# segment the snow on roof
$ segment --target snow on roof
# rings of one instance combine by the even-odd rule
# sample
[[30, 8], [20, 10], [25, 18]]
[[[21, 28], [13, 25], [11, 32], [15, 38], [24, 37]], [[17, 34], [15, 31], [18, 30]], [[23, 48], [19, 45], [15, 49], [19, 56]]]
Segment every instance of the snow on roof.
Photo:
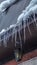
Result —
[[12, 25], [11, 24], [9, 28], [15, 27], [17, 25], [13, 24]]
[[17, 20], [17, 25], [19, 22], [19, 25], [22, 21], [24, 17], [25, 20], [34, 10], [34, 13], [37, 7], [36, 3], [37, 5], [37, 0], [31, 0], [29, 5], [27, 6], [25, 10], [23, 10], [21, 14], [19, 16]]
[[1, 34], [5, 32], [7, 30], [3, 29], [2, 30], [0, 33]]
[[0, 3], [0, 12], [4, 12], [9, 6], [17, 1], [18, 0], [6, 0]]
[[24, 13], [22, 13], [22, 15], [21, 13], [17, 19], [17, 24], [18, 26], [21, 22], [22, 24], [23, 16], [24, 18]]
[[[17, 19], [17, 23], [12, 25], [10, 25], [10, 27], [5, 30], [4, 28], [0, 33], [1, 35], [4, 32], [16, 26], [16, 25], [19, 25], [20, 23], [22, 23], [23, 20], [25, 22], [25, 20], [34, 12], [34, 13], [37, 13], [37, 5], [34, 6], [35, 6], [30, 8], [29, 11], [26, 12], [25, 14], [23, 11], [22, 14], [19, 15], [18, 19]], [[7, 0], [2, 2], [3, 2], [0, 4], [1, 6], [0, 6], [0, 9], [2, 9], [3, 12], [3, 9], [7, 8], [9, 5], [7, 6], [7, 4], [10, 2], [13, 3], [15, 0], [13, 1], [13, 0]], [[31, 2], [34, 2], [34, 0], [31, 1]], [[37, 2], [37, 0], [35, 0], [36, 2], [35, 3]], [[8, 1], [8, 2], [7, 2]], [[6, 6], [5, 6], [6, 5]], [[5, 7], [4, 6], [5, 6]], [[25, 11], [25, 10], [24, 11]]]
[[31, 9], [27, 12], [26, 13], [23, 18], [24, 22], [27, 18], [30, 18], [28, 17], [32, 14], [36, 14], [35, 13], [37, 14], [37, 5], [33, 6], [35, 7], [29, 8]]
[[29, 11], [29, 9], [35, 6], [36, 4], [37, 6], [37, 0], [31, 0], [29, 5], [25, 8], [26, 9], [22, 11], [25, 13], [28, 11]]

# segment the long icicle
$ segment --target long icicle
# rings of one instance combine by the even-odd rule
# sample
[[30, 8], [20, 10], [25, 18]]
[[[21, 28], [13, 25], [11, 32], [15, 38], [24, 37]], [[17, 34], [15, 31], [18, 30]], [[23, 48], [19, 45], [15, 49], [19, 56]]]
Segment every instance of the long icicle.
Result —
[[36, 22], [35, 13], [34, 14], [34, 21], [37, 28]]
[[[19, 35], [20, 42], [21, 48], [22, 50], [22, 41], [20, 31], [18, 31]], [[20, 26], [19, 24], [19, 28], [20, 30]], [[22, 25], [21, 26], [22, 28]]]

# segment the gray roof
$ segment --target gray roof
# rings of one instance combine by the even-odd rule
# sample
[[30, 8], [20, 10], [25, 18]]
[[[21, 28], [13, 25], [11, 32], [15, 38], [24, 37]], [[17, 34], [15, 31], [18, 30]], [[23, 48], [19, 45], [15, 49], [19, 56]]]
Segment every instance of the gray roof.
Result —
[[[1, 18], [0, 23], [0, 31], [3, 29], [5, 29], [11, 25], [11, 24], [15, 24], [17, 21], [18, 16], [21, 14], [22, 10], [24, 10], [27, 5], [29, 4], [30, 0], [20, 0], [20, 1], [11, 6], [8, 11], [7, 14], [0, 15]], [[0, 2], [1, 2], [5, 0], [0, 0]]]

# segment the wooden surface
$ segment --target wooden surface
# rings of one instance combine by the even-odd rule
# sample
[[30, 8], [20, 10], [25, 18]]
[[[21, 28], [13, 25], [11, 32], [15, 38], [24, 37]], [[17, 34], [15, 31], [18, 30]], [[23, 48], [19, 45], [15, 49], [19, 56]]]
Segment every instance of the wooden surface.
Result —
[[24, 55], [23, 56], [21, 61], [19, 62], [14, 61], [16, 60], [12, 60], [2, 65], [16, 65], [26, 61], [32, 58], [37, 57], [37, 49]]

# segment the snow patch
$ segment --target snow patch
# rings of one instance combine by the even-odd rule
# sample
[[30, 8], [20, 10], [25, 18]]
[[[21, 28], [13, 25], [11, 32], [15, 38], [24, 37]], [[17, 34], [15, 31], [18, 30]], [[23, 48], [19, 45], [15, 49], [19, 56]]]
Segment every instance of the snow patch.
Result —
[[24, 22], [27, 18], [30, 18], [28, 17], [32, 14], [36, 14], [35, 13], [37, 14], [37, 5], [33, 6], [35, 7], [29, 8], [31, 9], [27, 12], [26, 13], [23, 18]]
[[22, 11], [25, 13], [28, 11], [29, 11], [29, 9], [35, 6], [36, 4], [37, 6], [37, 0], [31, 0], [29, 5], [25, 8], [26, 9]]
[[3, 29], [2, 30], [0, 33], [1, 34], [5, 32], [7, 30]]
[[17, 25], [20, 25], [22, 23], [24, 15], [24, 13], [20, 14], [17, 20]]
[[7, 0], [0, 3], [0, 12], [4, 12], [9, 6], [17, 1], [18, 0]]

